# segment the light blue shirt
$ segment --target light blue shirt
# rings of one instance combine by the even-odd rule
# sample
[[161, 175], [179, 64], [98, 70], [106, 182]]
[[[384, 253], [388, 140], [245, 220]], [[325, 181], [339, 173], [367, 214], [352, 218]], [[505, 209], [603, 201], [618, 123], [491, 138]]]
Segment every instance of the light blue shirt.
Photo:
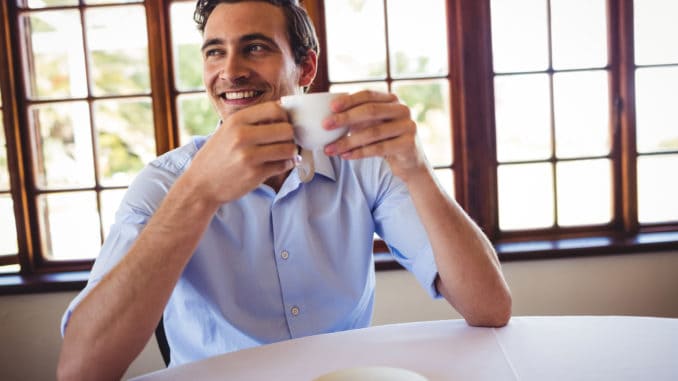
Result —
[[[404, 183], [392, 174], [386, 162], [379, 158], [347, 161], [315, 152], [314, 157], [316, 174], [309, 183], [302, 183], [295, 168], [287, 178], [278, 193], [264, 183], [241, 198], [221, 206], [215, 214], [177, 284], [164, 311], [164, 324], [171, 351], [171, 365], [178, 365], [223, 353], [302, 336], [367, 327], [371, 321], [374, 298], [375, 275], [372, 249], [374, 232], [386, 241], [394, 258], [415, 276], [432, 297], [439, 297], [434, 285], [437, 272], [430, 244]], [[188, 144], [159, 157], [144, 169], [130, 186], [116, 214], [116, 220], [95, 262], [86, 288], [71, 302], [62, 320], [62, 333], [75, 306], [126, 253], [175, 181], [187, 168], [206, 138], [198, 137]]]

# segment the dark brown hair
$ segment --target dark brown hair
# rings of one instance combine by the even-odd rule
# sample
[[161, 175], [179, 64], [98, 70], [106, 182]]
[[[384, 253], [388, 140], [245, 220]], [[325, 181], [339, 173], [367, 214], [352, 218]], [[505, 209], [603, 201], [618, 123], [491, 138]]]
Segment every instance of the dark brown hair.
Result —
[[298, 0], [198, 0], [194, 14], [194, 19], [200, 32], [204, 32], [205, 25], [210, 15], [216, 6], [221, 3], [236, 3], [246, 1], [263, 1], [281, 8], [285, 16], [287, 27], [287, 33], [296, 64], [301, 64], [307, 55], [310, 49], [319, 54], [319, 48], [316, 33], [311, 20], [304, 8], [300, 6]]

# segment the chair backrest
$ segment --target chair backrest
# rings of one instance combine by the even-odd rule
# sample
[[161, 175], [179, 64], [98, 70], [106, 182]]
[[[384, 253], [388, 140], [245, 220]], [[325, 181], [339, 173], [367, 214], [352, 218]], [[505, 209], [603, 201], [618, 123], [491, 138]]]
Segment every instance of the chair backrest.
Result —
[[162, 316], [156, 328], [155, 334], [156, 340], [166, 367], [170, 364], [170, 349], [165, 333], [163, 321]]

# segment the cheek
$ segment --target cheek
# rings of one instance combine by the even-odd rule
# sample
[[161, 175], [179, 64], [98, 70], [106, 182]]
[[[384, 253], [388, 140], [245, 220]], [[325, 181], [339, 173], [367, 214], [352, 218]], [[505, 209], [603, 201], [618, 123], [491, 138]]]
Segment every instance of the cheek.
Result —
[[218, 78], [219, 71], [215, 65], [210, 65], [203, 62], [203, 68], [202, 73], [203, 83], [208, 92], [211, 90], [212, 85]]

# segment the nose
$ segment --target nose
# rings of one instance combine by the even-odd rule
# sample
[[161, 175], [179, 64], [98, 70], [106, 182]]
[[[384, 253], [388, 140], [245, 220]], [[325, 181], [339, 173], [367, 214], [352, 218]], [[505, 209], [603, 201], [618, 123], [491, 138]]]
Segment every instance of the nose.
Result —
[[233, 54], [228, 56], [223, 60], [223, 64], [219, 73], [219, 79], [233, 83], [236, 83], [248, 78], [250, 72], [244, 59], [237, 54]]

